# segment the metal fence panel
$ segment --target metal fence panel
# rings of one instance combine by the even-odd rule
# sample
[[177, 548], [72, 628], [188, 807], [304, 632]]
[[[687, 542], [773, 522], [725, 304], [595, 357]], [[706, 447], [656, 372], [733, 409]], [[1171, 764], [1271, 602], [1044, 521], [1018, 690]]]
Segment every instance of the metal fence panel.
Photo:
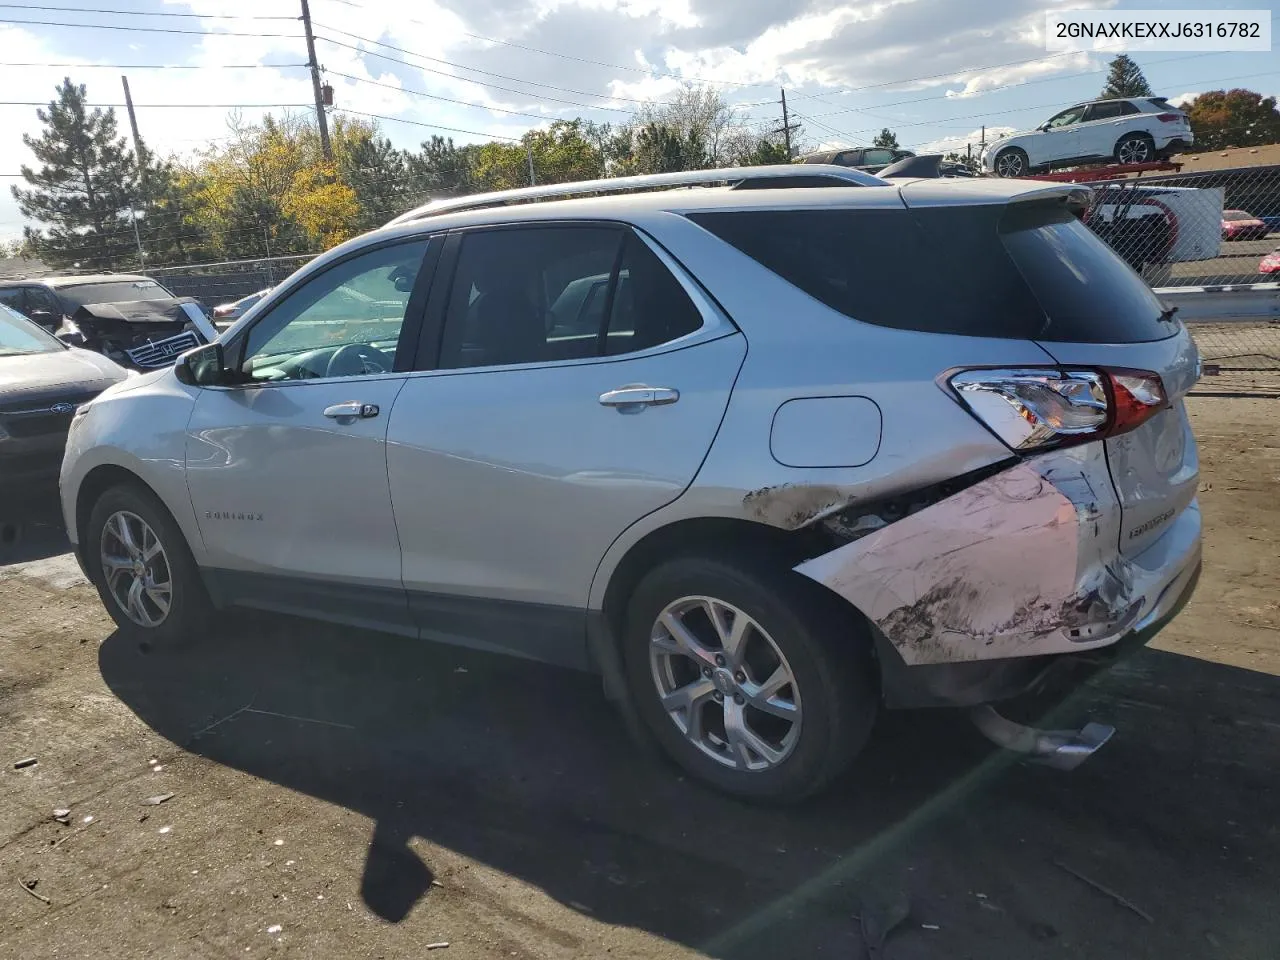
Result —
[[274, 286], [314, 258], [313, 254], [252, 260], [230, 261], [150, 269], [148, 274], [171, 290], [175, 295], [196, 297], [210, 309], [218, 305], [234, 301], [263, 289]]

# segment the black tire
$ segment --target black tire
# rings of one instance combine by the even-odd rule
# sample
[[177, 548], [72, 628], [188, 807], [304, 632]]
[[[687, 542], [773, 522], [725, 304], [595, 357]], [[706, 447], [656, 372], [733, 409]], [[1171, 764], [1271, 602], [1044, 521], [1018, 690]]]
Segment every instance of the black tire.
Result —
[[[688, 556], [674, 559], [652, 569], [638, 585], [630, 601], [622, 643], [629, 690], [638, 715], [668, 755], [694, 777], [722, 791], [744, 799], [781, 803], [798, 801], [817, 792], [844, 771], [866, 743], [877, 715], [879, 700], [868, 636], [857, 614], [822, 587], [763, 558]], [[650, 633], [660, 613], [672, 602], [691, 596], [711, 597], [737, 607], [763, 628], [788, 662], [800, 693], [802, 717], [792, 751], [773, 767], [753, 771], [724, 765], [693, 744], [663, 708], [650, 661]]]
[[[155, 495], [139, 484], [122, 484], [107, 489], [94, 504], [84, 531], [82, 549], [87, 569], [104, 605], [121, 632], [132, 639], [157, 645], [175, 647], [197, 639], [209, 629], [213, 608], [183, 533], [167, 509]], [[101, 551], [105, 526], [121, 510], [143, 520], [160, 541], [169, 576], [170, 591], [169, 608], [161, 621], [152, 627], [133, 621], [109, 589], [102, 568]]]
[[[993, 162], [993, 169], [997, 176], [1014, 178], [1029, 175], [1031, 171], [1028, 156], [1023, 149], [1015, 147], [1010, 147], [1002, 150], [997, 154]], [[1002, 167], [1006, 168], [1007, 172], [1002, 172]]]
[[1116, 162], [1123, 164], [1153, 162], [1156, 158], [1156, 153], [1154, 141], [1150, 136], [1144, 133], [1136, 133], [1123, 136], [1116, 144], [1113, 156]]

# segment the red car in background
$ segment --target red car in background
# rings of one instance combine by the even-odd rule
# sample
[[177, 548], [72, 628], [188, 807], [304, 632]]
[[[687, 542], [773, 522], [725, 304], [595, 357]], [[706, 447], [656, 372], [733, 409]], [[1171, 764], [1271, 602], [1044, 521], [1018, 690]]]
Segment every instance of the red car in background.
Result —
[[1245, 211], [1239, 210], [1224, 210], [1222, 217], [1222, 238], [1227, 241], [1240, 240], [1253, 240], [1265, 238], [1269, 231], [1267, 225], [1260, 219]]
[[1280, 279], [1280, 247], [1277, 247], [1274, 251], [1262, 258], [1259, 264], [1259, 273], [1271, 275]]

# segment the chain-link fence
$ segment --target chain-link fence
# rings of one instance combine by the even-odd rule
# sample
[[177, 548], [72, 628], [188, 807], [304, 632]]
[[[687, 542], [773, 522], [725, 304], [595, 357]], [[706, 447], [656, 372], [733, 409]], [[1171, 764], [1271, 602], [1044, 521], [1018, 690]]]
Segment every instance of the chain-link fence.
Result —
[[[1156, 289], [1175, 301], [1180, 292], [1280, 281], [1280, 164], [1222, 170], [1135, 177], [1092, 183], [1092, 202], [1083, 219], [1089, 226]], [[1280, 396], [1280, 322], [1264, 318], [1254, 321], [1223, 323], [1188, 322], [1204, 360], [1205, 376], [1197, 388], [1202, 393]]]
[[189, 296], [199, 300], [211, 311], [220, 305], [229, 304], [274, 286], [313, 258], [315, 254], [308, 254], [249, 260], [241, 260], [167, 267], [150, 269], [147, 273], [178, 296]]

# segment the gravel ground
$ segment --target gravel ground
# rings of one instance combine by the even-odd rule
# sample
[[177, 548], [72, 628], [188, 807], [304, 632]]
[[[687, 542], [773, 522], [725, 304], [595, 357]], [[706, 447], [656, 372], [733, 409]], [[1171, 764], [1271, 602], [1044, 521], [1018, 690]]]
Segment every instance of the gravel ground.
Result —
[[[1275, 960], [1280, 937], [1280, 836], [1275, 815], [1280, 788], [1280, 520], [1277, 401], [1202, 399], [1191, 407], [1202, 446], [1207, 565], [1196, 599], [1152, 647], [1094, 681], [1060, 708], [1067, 720], [1100, 719], [1120, 728], [1112, 743], [1071, 775], [1008, 762], [949, 711], [887, 716], [851, 775], [827, 795], [796, 810], [752, 809], [706, 792], [633, 750], [591, 678], [475, 653], [276, 618], [228, 616], [213, 640], [178, 650], [143, 650], [116, 637], [94, 594], [80, 580], [55, 527], [32, 530], [17, 564], [0, 570], [0, 957], [24, 958], [419, 957], [464, 958], [665, 957], [810, 958], [1211, 958]], [[880, 953], [865, 950], [862, 925], [895, 927]]]

